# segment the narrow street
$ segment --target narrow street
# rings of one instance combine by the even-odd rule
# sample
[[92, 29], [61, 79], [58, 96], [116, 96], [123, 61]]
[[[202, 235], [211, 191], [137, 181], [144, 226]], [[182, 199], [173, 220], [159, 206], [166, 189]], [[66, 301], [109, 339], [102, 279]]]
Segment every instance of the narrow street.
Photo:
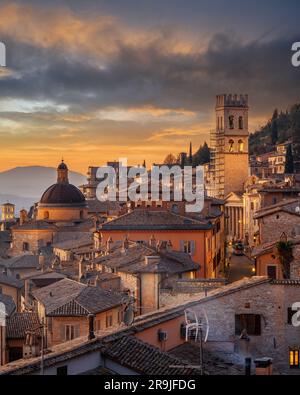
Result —
[[242, 279], [245, 277], [250, 277], [254, 275], [253, 271], [252, 270], [254, 266], [254, 262], [250, 260], [247, 256], [236, 256], [233, 254], [231, 258], [229, 274], [229, 283], [233, 283], [234, 282]]

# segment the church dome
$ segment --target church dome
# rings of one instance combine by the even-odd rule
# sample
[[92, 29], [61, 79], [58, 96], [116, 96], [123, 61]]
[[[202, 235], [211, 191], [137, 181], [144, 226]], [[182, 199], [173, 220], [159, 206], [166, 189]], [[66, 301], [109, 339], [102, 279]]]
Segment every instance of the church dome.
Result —
[[63, 205], [79, 206], [81, 207], [86, 205], [85, 197], [79, 189], [73, 185], [69, 183], [68, 178], [68, 168], [66, 164], [62, 161], [57, 170], [57, 183], [49, 187], [44, 193], [41, 198], [40, 202], [40, 206], [55, 205]]
[[85, 203], [85, 198], [81, 191], [73, 185], [68, 183], [56, 183], [48, 188], [44, 193], [40, 201], [41, 204], [81, 204]]

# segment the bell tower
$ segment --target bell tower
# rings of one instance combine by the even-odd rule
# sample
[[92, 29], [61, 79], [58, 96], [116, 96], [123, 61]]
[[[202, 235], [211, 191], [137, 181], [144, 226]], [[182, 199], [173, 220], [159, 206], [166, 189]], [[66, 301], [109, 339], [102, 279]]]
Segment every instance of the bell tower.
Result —
[[249, 137], [248, 124], [248, 95], [227, 95], [225, 94], [216, 96], [216, 129], [211, 135], [212, 160], [211, 161], [211, 178], [214, 186], [212, 189], [212, 195], [219, 198], [224, 198], [231, 192], [243, 192], [244, 186], [249, 174], [249, 148], [248, 141]]

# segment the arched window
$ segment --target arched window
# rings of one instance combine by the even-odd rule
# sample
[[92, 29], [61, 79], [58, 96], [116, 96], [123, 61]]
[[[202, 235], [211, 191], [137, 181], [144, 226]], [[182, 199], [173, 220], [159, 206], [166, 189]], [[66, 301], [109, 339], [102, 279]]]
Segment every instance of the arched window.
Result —
[[238, 143], [238, 148], [239, 152], [244, 152], [244, 144], [243, 140], [239, 140]]
[[179, 206], [177, 204], [173, 204], [172, 207], [172, 213], [177, 214], [179, 214]]
[[242, 130], [244, 129], [244, 125], [243, 118], [241, 115], [239, 118], [239, 129]]
[[49, 219], [49, 213], [50, 212], [46, 211], [44, 213], [44, 219]]
[[230, 139], [232, 140], [229, 140], [229, 152], [233, 152], [234, 150], [234, 140]]
[[84, 219], [84, 212], [82, 209], [80, 212], [80, 219]]
[[234, 129], [234, 117], [235, 116], [231, 115], [229, 117], [229, 125], [230, 129]]

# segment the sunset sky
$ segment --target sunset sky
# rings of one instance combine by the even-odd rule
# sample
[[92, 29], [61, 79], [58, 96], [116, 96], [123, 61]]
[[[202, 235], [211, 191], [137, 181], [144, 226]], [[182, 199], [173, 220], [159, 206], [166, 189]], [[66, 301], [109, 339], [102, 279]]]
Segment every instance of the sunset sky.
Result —
[[130, 164], [161, 162], [169, 152], [177, 153], [187, 151], [190, 140], [196, 149], [208, 136], [210, 129], [214, 128], [214, 113], [215, 95], [221, 93], [249, 93], [251, 106], [250, 127], [253, 132], [269, 118], [274, 108], [284, 109], [300, 100], [300, 69], [291, 67], [291, 47], [293, 42], [300, 41], [300, 2], [296, 0], [262, 0], [258, 1], [222, 0], [113, 0], [57, 1], [33, 0], [29, 1], [0, 1], [0, 41], [5, 43], [7, 50], [7, 68], [0, 68], [0, 171], [17, 166], [38, 165], [55, 166], [63, 156], [71, 169], [85, 173], [89, 165], [101, 165], [107, 161], [127, 156]]

